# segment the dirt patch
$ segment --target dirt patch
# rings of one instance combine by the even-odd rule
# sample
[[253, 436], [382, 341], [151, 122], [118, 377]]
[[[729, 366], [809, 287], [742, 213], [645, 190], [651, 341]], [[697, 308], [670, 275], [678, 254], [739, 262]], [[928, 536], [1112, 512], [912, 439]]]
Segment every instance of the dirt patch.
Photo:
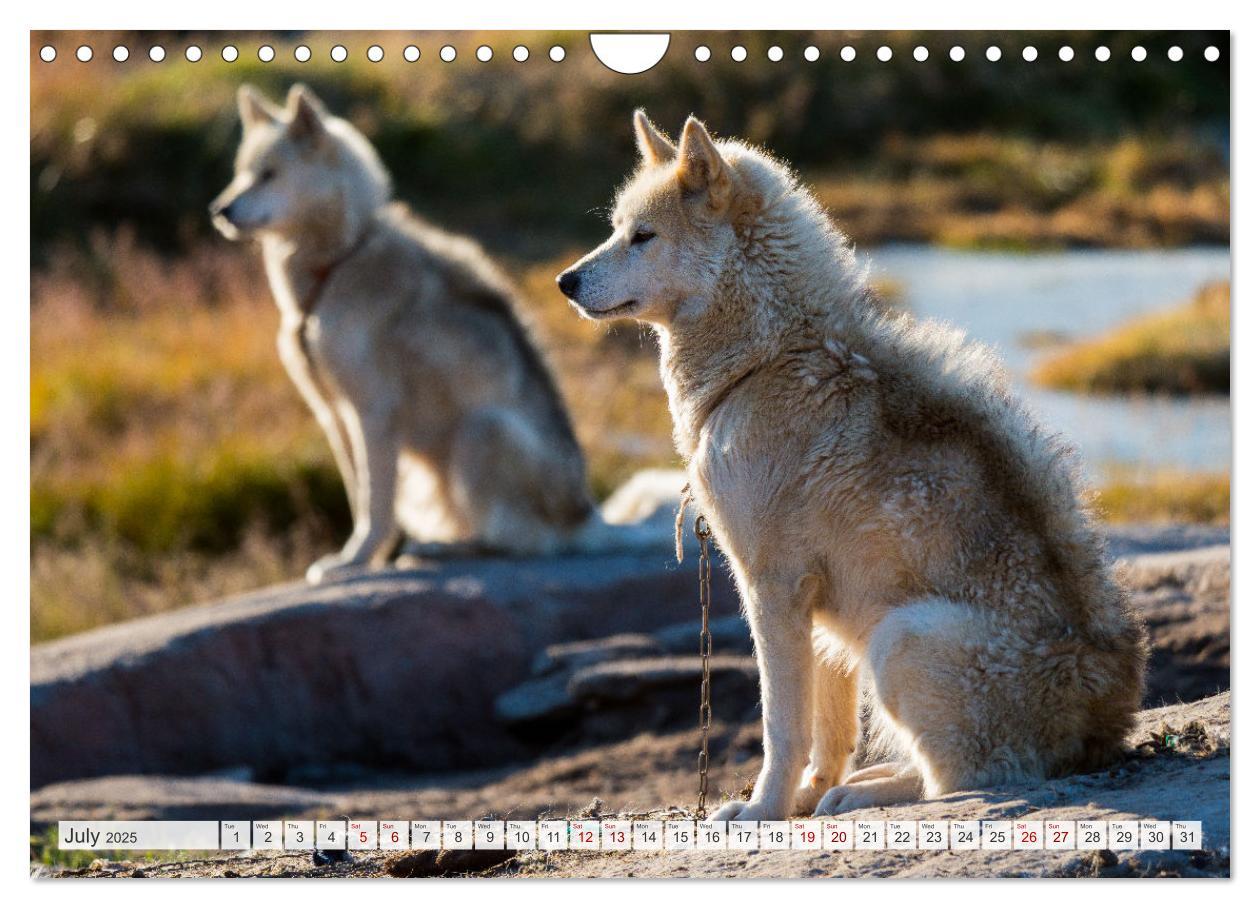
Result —
[[[80, 871], [39, 870], [40, 875], [71, 876], [223, 877], [228, 876], [376, 877], [391, 873], [541, 877], [1103, 876], [1229, 876], [1230, 697], [1224, 694], [1195, 702], [1145, 711], [1131, 740], [1131, 757], [1104, 772], [1053, 780], [1024, 789], [959, 792], [935, 800], [862, 812], [861, 817], [877, 819], [1197, 819], [1203, 822], [1204, 850], [1200, 852], [739, 852], [498, 852], [475, 867], [443, 853], [390, 855], [384, 852], [352, 853], [347, 860], [319, 865], [314, 854], [244, 855], [188, 862], [100, 862]], [[643, 734], [630, 741], [587, 749], [490, 777], [485, 774], [408, 779], [378, 779], [371, 785], [319, 793], [329, 802], [319, 815], [461, 819], [489, 815], [511, 818], [593, 815], [680, 816], [694, 804], [694, 734]], [[714, 769], [719, 789], [734, 792], [757, 771], [760, 755], [755, 725], [721, 726]], [[90, 806], [93, 785], [98, 800], [109, 800], [109, 779], [82, 784], [75, 798], [69, 784], [37, 797], [32, 813], [47, 822], [58, 816], [79, 815]], [[224, 809], [222, 780], [218, 780], [216, 809]], [[143, 814], [133, 786], [132, 814]], [[154, 803], [149, 814], [161, 815], [161, 805]]]

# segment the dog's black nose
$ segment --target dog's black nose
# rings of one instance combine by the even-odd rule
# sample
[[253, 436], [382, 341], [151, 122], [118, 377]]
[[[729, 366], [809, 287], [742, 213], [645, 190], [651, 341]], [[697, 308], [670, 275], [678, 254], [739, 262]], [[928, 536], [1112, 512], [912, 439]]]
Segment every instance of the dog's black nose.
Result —
[[560, 290], [567, 298], [574, 299], [578, 291], [580, 284], [580, 272], [574, 270], [570, 270], [558, 275], [557, 282]]
[[223, 205], [218, 199], [209, 204], [209, 211], [212, 216], [222, 216], [232, 222], [232, 204]]

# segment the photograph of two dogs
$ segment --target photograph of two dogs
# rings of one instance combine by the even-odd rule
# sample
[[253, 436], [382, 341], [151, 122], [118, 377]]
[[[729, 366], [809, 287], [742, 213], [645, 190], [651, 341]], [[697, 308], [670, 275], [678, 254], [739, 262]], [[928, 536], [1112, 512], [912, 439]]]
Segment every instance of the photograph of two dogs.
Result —
[[[900, 305], [839, 213], [852, 209], [860, 233], [897, 240], [892, 226], [871, 230], [868, 199], [837, 203], [829, 183], [815, 183], [765, 139], [729, 134], [698, 103], [676, 129], [633, 100], [616, 108], [624, 180], [606, 183], [607, 238], [553, 270], [552, 298], [541, 300], [475, 238], [394, 189], [409, 165], [394, 149], [389, 168], [373, 141], [322, 94], [299, 81], [279, 95], [237, 82], [238, 142], [230, 180], [208, 206], [214, 231], [258, 256], [278, 315], [277, 358], [325, 440], [349, 509], [348, 539], [307, 566], [305, 582], [332, 595], [344, 580], [458, 559], [546, 559], [652, 549], [670, 541], [682, 483], [710, 527], [754, 645], [762, 729], [760, 767], [752, 787], [713, 804], [714, 820], [762, 820], [841, 815], [990, 788], [1017, 788], [1114, 767], [1131, 750], [1152, 651], [1149, 628], [1110, 552], [1093, 469], [1041, 406], [1028, 406], [1001, 353], [957, 326]], [[601, 506], [570, 403], [528, 311], [545, 305], [551, 320], [629, 328], [657, 362], [663, 395], [640, 404], [667, 416], [676, 470], [627, 507]], [[876, 194], [876, 178], [867, 175], [853, 192]], [[1031, 150], [1040, 169], [1061, 165]], [[1045, 213], [1062, 231], [1071, 216]]]
[[[775, 820], [803, 811], [820, 815], [1097, 768], [1116, 758], [1140, 701], [1146, 651], [1144, 632], [1104, 562], [1100, 539], [1081, 503], [1071, 452], [1020, 407], [992, 355], [947, 328], [891, 318], [877, 308], [849, 242], [785, 164], [737, 140], [715, 142], [699, 119], [688, 118], [676, 145], [639, 110], [633, 114], [640, 165], [615, 202], [610, 238], [556, 278], [584, 318], [638, 318], [657, 330], [675, 440], [699, 503], [732, 567], [757, 648], [765, 721], [765, 763], [749, 801], [723, 804], [714, 819]], [[379, 559], [401, 528], [418, 543], [465, 543], [524, 554], [584, 546], [602, 528], [587, 491], [582, 455], [548, 372], [513, 314], [512, 288], [474, 243], [423, 224], [390, 202], [388, 176], [368, 141], [298, 85], [282, 110], [245, 85], [238, 96], [244, 133], [233, 181], [210, 208], [224, 235], [259, 239], [282, 320], [279, 347], [284, 365], [328, 436], [352, 505], [354, 531], [342, 550], [311, 565], [308, 580]], [[858, 677], [869, 672], [881, 721], [906, 758], [852, 771], [858, 736]]]

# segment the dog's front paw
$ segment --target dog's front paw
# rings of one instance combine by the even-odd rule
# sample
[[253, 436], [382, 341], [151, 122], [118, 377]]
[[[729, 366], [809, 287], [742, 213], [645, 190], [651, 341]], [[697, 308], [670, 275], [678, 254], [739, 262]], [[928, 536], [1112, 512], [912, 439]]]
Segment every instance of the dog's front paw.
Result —
[[821, 798], [832, 785], [833, 780], [809, 767], [805, 771], [802, 777], [801, 783], [794, 796], [794, 815], [812, 815]]
[[871, 799], [865, 795], [858, 786], [838, 785], [828, 790], [817, 802], [813, 815], [817, 817], [832, 816], [854, 810], [872, 806]]
[[784, 819], [784, 812], [773, 807], [763, 802], [734, 800], [725, 803], [713, 813], [710, 819], [717, 821], [748, 821], [779, 820]]
[[877, 782], [858, 782], [857, 785], [837, 785], [820, 798], [813, 816], [834, 816], [838, 814], [846, 814], [851, 810], [865, 810], [869, 807], [880, 807], [893, 803], [900, 803], [913, 800], [914, 795], [897, 785], [881, 785]]
[[345, 573], [347, 569], [354, 565], [339, 552], [327, 555], [319, 559], [308, 568], [305, 575], [307, 582], [313, 585], [317, 585], [332, 579], [336, 574]]

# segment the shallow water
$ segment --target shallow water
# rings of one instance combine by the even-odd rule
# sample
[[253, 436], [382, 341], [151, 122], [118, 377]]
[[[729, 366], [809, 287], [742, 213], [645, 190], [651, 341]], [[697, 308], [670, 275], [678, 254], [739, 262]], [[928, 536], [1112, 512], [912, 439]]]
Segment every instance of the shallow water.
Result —
[[1041, 352], [1026, 348], [1020, 340], [1030, 332], [1050, 331], [1074, 338], [1089, 337], [1143, 313], [1184, 303], [1205, 283], [1230, 277], [1229, 250], [1216, 248], [1140, 251], [1087, 250], [1030, 254], [963, 251], [913, 246], [891, 246], [867, 252], [873, 276], [893, 279], [905, 293], [905, 302], [917, 317], [941, 319], [965, 330], [969, 335], [996, 348], [1032, 409], [1048, 427], [1064, 434], [1079, 447], [1089, 472], [1099, 478], [1111, 466], [1145, 472], [1168, 468], [1191, 470], [1226, 470], [1231, 460], [1230, 408], [1227, 397], [1175, 398], [1141, 396], [1086, 396], [1048, 391], [1030, 386], [1025, 376]]

